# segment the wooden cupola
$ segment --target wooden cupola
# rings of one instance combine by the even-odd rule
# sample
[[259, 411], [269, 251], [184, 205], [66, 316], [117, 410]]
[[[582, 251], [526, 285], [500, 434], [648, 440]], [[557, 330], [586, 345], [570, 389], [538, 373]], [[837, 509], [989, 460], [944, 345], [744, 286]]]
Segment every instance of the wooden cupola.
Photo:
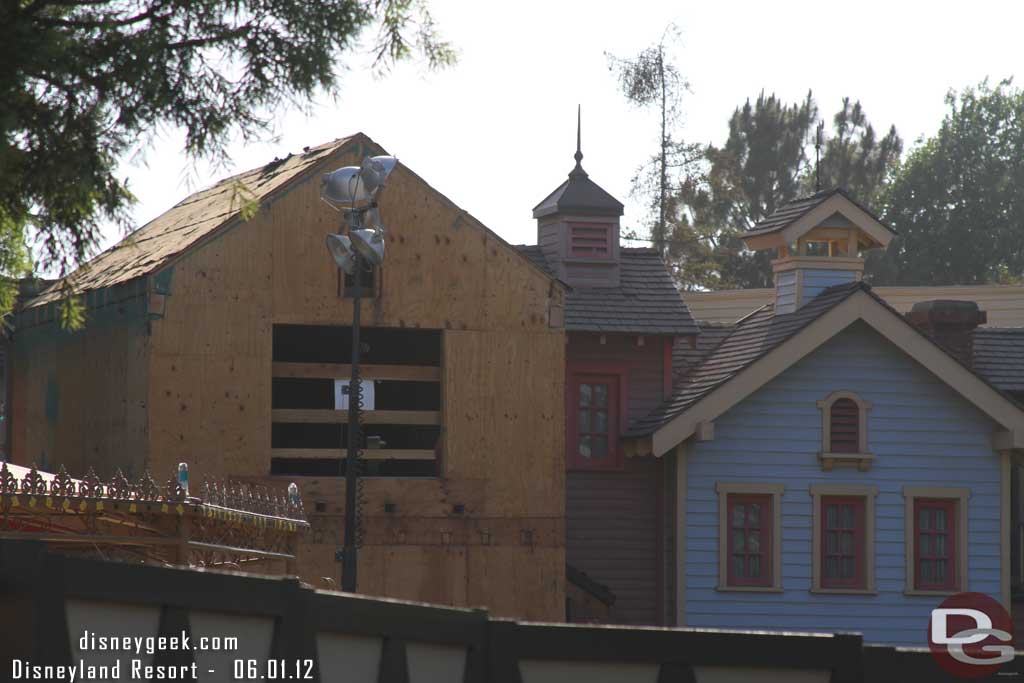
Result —
[[791, 201], [781, 207], [741, 236], [748, 248], [755, 251], [776, 250], [778, 257], [772, 261], [776, 291], [775, 308], [777, 314], [792, 313], [828, 287], [860, 280], [864, 269], [863, 251], [875, 248], [885, 248], [895, 233], [871, 212], [852, 199], [842, 189], [833, 189]]
[[581, 165], [580, 132], [578, 119], [576, 163], [568, 178], [533, 209], [533, 215], [538, 221], [538, 242], [549, 264], [555, 267], [557, 277], [573, 287], [618, 287], [620, 283], [619, 238], [620, 218], [623, 214], [624, 205], [591, 180]]

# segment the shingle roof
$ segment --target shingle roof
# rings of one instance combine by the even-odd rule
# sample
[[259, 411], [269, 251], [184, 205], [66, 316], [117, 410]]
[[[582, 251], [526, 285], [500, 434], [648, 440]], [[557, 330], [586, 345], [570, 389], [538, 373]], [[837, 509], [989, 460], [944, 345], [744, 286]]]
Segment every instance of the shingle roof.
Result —
[[720, 343], [733, 331], [734, 327], [733, 323], [723, 323], [703, 321], [697, 321], [699, 332], [698, 337], [680, 337], [675, 341], [673, 349], [673, 385], [695, 370]]
[[983, 328], [975, 329], [973, 336], [973, 369], [992, 384], [1006, 392], [1024, 392], [1024, 328]]
[[860, 281], [828, 288], [794, 313], [775, 315], [773, 305], [765, 305], [739, 321], [701, 364], [676, 385], [673, 396], [647, 416], [639, 420], [630, 427], [626, 436], [640, 436], [652, 433], [692, 406], [709, 393], [735, 376], [748, 366], [783, 343], [819, 317], [858, 291], [869, 291], [870, 287]]
[[782, 205], [766, 218], [760, 221], [750, 230], [741, 235], [741, 238], [745, 238], [777, 232], [783, 230], [822, 203], [837, 194], [842, 196], [873, 217], [888, 229], [893, 232], [892, 228], [876, 217], [872, 212], [857, 201], [841, 188], [828, 189], [809, 196], [797, 198]]
[[568, 179], [564, 182], [535, 207], [533, 211], [534, 218], [560, 213], [578, 213], [588, 215], [603, 215], [622, 216], [624, 211], [624, 205], [590, 179], [577, 160], [577, 165], [569, 175]]
[[[366, 136], [353, 136], [307, 149], [302, 153], [275, 160], [263, 166], [220, 181], [211, 187], [189, 196], [112, 247], [103, 252], [72, 274], [78, 288], [82, 292], [108, 287], [145, 275], [161, 267], [199, 240], [207, 236], [239, 215], [242, 207], [249, 200], [262, 201], [325, 159], [341, 147], [359, 137], [372, 144]], [[61, 287], [59, 281], [28, 302], [24, 307], [29, 308], [60, 299]]]
[[[650, 248], [621, 248], [620, 253], [620, 287], [573, 288], [566, 295], [565, 326], [568, 331], [611, 333], [695, 335], [698, 330], [657, 251]], [[552, 269], [537, 245], [518, 245], [518, 249], [534, 263], [552, 273]]]

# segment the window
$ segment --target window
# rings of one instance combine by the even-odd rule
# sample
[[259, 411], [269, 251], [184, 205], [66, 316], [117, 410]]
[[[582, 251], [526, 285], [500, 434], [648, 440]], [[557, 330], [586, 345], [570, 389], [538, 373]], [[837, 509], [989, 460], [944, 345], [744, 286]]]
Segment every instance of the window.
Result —
[[913, 594], [946, 594], [960, 592], [966, 588], [966, 534], [968, 489], [924, 487], [904, 487], [907, 512], [906, 526], [907, 592]]
[[576, 257], [603, 259], [611, 259], [611, 234], [612, 224], [606, 223], [569, 223], [570, 255]]
[[863, 471], [868, 469], [874, 456], [868, 452], [867, 413], [871, 408], [871, 404], [853, 393], [845, 391], [837, 391], [817, 403], [822, 415], [822, 445], [819, 458], [823, 469], [827, 471], [836, 466], [854, 466]]
[[781, 591], [781, 557], [779, 545], [781, 538], [781, 503], [782, 485], [770, 485], [720, 482], [715, 486], [719, 497], [719, 590]]
[[618, 439], [620, 416], [619, 410], [622, 379], [618, 374], [577, 374], [573, 376], [571, 400], [570, 464], [578, 468], [604, 468], [620, 466]]
[[874, 593], [874, 499], [877, 494], [877, 486], [811, 485], [813, 504], [813, 543], [812, 592]]

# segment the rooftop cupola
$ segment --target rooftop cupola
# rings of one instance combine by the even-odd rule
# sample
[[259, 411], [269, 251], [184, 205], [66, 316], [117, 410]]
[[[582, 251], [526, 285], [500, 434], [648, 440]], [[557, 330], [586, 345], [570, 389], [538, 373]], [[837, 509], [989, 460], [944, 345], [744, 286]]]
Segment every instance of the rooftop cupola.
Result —
[[566, 180], [534, 208], [533, 215], [538, 221], [538, 243], [550, 264], [557, 265], [556, 276], [572, 286], [583, 287], [617, 287], [619, 283], [619, 220], [623, 213], [623, 205], [589, 178], [582, 165], [579, 111], [578, 113], [576, 163]]
[[827, 287], [861, 280], [864, 267], [862, 252], [869, 249], [886, 247], [894, 235], [893, 231], [869, 211], [852, 199], [842, 189], [833, 189], [790, 201], [742, 235], [748, 248], [755, 251], [776, 250], [778, 257], [772, 261], [776, 291], [775, 310], [777, 314], [792, 313]]

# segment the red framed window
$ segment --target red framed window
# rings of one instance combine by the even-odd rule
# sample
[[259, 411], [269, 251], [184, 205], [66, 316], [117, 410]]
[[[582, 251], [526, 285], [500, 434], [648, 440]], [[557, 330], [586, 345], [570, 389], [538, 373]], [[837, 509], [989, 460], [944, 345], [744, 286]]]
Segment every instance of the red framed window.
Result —
[[774, 522], [772, 507], [772, 496], [768, 494], [745, 494], [731, 493], [727, 498], [728, 524], [728, 577], [730, 586], [772, 586], [772, 529]]
[[834, 453], [861, 453], [860, 436], [860, 408], [856, 402], [849, 398], [839, 398], [832, 403], [830, 409], [830, 451]]
[[570, 255], [576, 257], [605, 259], [611, 257], [611, 224], [603, 223], [569, 223], [569, 249]]
[[821, 501], [821, 534], [820, 583], [823, 588], [865, 588], [865, 529], [866, 519], [864, 498], [853, 496], [822, 496]]
[[619, 404], [620, 378], [616, 375], [588, 375], [574, 375], [572, 387], [572, 432], [570, 436], [571, 454], [571, 464], [578, 468], [603, 468], [619, 466], [618, 438], [620, 417]]
[[953, 499], [936, 499], [916, 498], [914, 502], [914, 575], [915, 589], [948, 591], [957, 589], [957, 501]]

